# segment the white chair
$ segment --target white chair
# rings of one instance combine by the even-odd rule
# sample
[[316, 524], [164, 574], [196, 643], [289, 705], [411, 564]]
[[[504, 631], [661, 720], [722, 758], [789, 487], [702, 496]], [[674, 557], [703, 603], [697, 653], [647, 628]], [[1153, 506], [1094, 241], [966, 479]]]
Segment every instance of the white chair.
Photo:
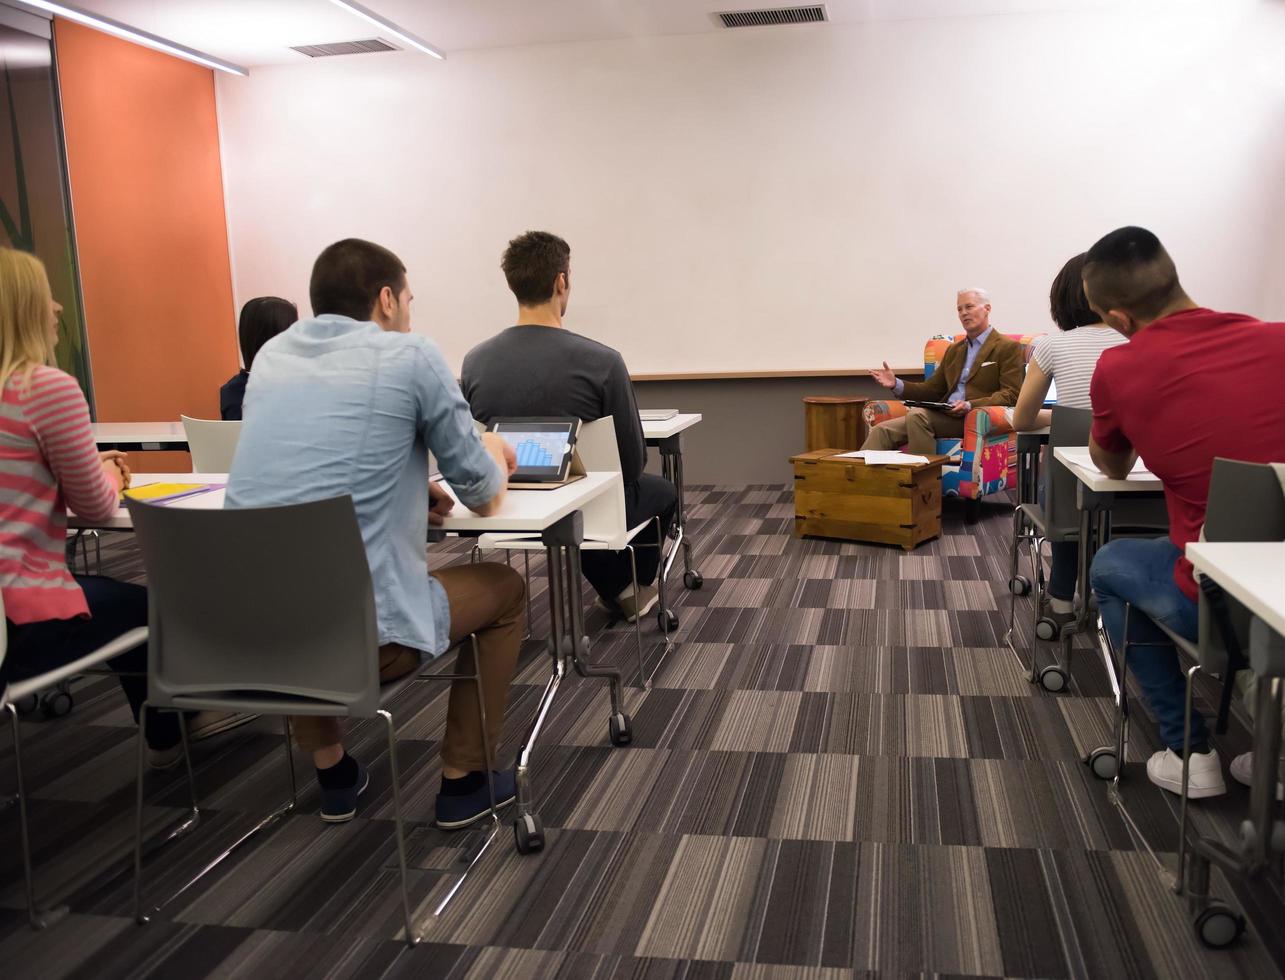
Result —
[[[149, 632], [147, 627], [140, 627], [123, 634], [102, 647], [71, 662], [32, 677], [7, 683], [0, 690], [0, 706], [9, 713], [12, 728], [17, 791], [15, 799], [19, 814], [20, 834], [29, 923], [33, 929], [43, 929], [63, 918], [68, 912], [66, 906], [42, 912], [36, 906], [22, 765], [21, 742], [18, 703], [33, 698], [41, 692], [66, 683], [73, 677], [84, 673], [147, 642]], [[0, 666], [7, 652], [7, 629], [0, 636]], [[0, 613], [3, 613], [3, 600], [0, 596]]]
[[191, 418], [185, 415], [181, 417], [192, 460], [193, 471], [199, 473], [226, 473], [230, 470], [242, 423], [238, 421], [207, 420]]
[[[664, 650], [654, 672], [650, 676], [645, 672], [640, 615], [634, 622], [638, 653], [640, 686], [650, 690], [651, 680], [673, 645], [670, 634], [679, 624], [668, 606], [665, 587], [664, 538], [659, 518], [652, 518], [632, 528], [626, 526], [623, 484], [617, 484], [617, 500], [609, 519], [600, 521], [586, 515], [581, 551], [598, 551], [629, 552], [632, 582], [636, 594], [638, 589], [634, 540], [649, 524], [656, 523], [657, 543], [653, 546], [661, 550], [657, 579], [659, 601], [658, 622], [664, 638]], [[577, 437], [577, 452], [586, 470], [592, 472], [621, 472], [621, 464], [613, 417], [607, 417], [582, 424]], [[503, 549], [507, 551], [544, 551], [545, 547], [539, 535], [481, 534], [474, 549], [475, 558], [482, 549]]]

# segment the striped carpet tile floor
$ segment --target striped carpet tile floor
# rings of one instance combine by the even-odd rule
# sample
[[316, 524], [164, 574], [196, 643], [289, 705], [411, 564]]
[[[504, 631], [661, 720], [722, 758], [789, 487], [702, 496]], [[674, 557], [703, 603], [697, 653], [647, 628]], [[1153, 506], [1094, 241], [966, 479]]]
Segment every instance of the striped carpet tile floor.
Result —
[[[371, 767], [372, 782], [353, 823], [328, 828], [317, 819], [318, 796], [301, 755], [299, 810], [138, 927], [130, 920], [134, 729], [122, 696], [109, 678], [78, 681], [75, 712], [63, 720], [23, 720], [25, 762], [41, 901], [69, 904], [72, 915], [45, 933], [26, 928], [14, 808], [0, 809], [0, 965], [12, 977], [718, 978], [722, 980], [844, 980], [867, 977], [1278, 977], [1285, 962], [1285, 909], [1274, 889], [1215, 878], [1215, 890], [1249, 914], [1249, 932], [1231, 951], [1204, 950], [1150, 850], [1172, 867], [1177, 843], [1177, 801], [1147, 784], [1142, 763], [1158, 742], [1148, 720], [1133, 725], [1124, 796], [1140, 841], [1081, 760], [1112, 732], [1111, 685], [1087, 640], [1073, 650], [1071, 691], [1054, 696], [1027, 682], [1007, 641], [1009, 507], [992, 502], [971, 526], [948, 504], [942, 537], [911, 552], [844, 542], [794, 539], [790, 491], [784, 487], [693, 488], [690, 525], [705, 588], [672, 596], [681, 626], [667, 655], [653, 619], [643, 625], [643, 660], [655, 683], [642, 689], [634, 629], [588, 614], [594, 659], [622, 670], [635, 739], [627, 749], [608, 745], [606, 685], [574, 676], [564, 683], [534, 757], [535, 784], [548, 842], [541, 855], [517, 856], [507, 824], [442, 917], [432, 909], [453, 882], [460, 838], [431, 826], [446, 698], [442, 685], [415, 685], [395, 702], [415, 918], [426, 940], [413, 950], [398, 941], [401, 927], [387, 744], [376, 724], [353, 725], [348, 748]], [[170, 893], [289, 793], [280, 722], [263, 719], [193, 752], [203, 815], [195, 832], [147, 857], [145, 894], [152, 902]], [[511, 758], [550, 671], [541, 640], [548, 618], [542, 558], [531, 558], [533, 628], [511, 693], [504, 757]], [[149, 840], [183, 817], [189, 793], [180, 773], [147, 776]], [[1235, 783], [1228, 796], [1192, 808], [1200, 832], [1232, 844], [1248, 797]], [[103, 536], [104, 573], [143, 582], [139, 555], [129, 535]], [[429, 552], [432, 568], [468, 559], [469, 542], [449, 541]], [[1218, 744], [1225, 760], [1249, 746], [1242, 718]], [[1027, 651], [1033, 634], [1028, 603], [1019, 600], [1014, 643]], [[0, 736], [0, 786], [12, 786], [12, 751]]]

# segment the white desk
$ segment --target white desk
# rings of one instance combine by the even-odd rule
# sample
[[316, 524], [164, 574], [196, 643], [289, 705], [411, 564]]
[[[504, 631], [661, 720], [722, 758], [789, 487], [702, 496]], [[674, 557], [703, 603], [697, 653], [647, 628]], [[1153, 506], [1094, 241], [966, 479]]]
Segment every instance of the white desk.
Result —
[[[137, 487], [157, 483], [227, 483], [227, 474], [190, 473], [134, 473], [130, 486]], [[122, 503], [113, 515], [104, 521], [87, 521], [72, 512], [68, 512], [68, 526], [73, 529], [130, 531], [134, 528], [128, 511]], [[222, 509], [226, 491], [222, 488], [178, 499], [167, 505], [175, 508], [206, 509]]]
[[[445, 519], [439, 530], [450, 532], [536, 532], [545, 530], [576, 511], [583, 512], [586, 525], [596, 523], [599, 518], [610, 520], [608, 513], [621, 498], [621, 494], [608, 492], [622, 483], [619, 472], [591, 472], [582, 479], [553, 490], [511, 490], [507, 492], [498, 512], [488, 517], [481, 517], [459, 504]], [[455, 497], [454, 491], [447, 485], [447, 490]]]
[[693, 568], [691, 539], [687, 532], [687, 522], [681, 434], [703, 420], [702, 415], [694, 413], [681, 413], [673, 418], [663, 421], [642, 421], [645, 443], [659, 449], [662, 459], [662, 472], [666, 479], [673, 483], [677, 491], [677, 503], [674, 523], [671, 533], [672, 543], [662, 561], [660, 574], [668, 576], [675, 558], [681, 549], [684, 565], [684, 585], [690, 589], [699, 589], [703, 584], [703, 578], [699, 571]]
[[1285, 542], [1207, 542], [1198, 541], [1187, 544], [1186, 555], [1197, 572], [1210, 576], [1229, 594], [1236, 599], [1273, 631], [1285, 637]]
[[[1124, 480], [1106, 477], [1092, 465], [1087, 447], [1056, 447], [1054, 455], [1077, 479], [1076, 505], [1080, 513], [1079, 552], [1077, 591], [1083, 597], [1082, 612], [1073, 632], [1080, 632], [1090, 628], [1112, 685], [1116, 706], [1114, 744], [1093, 749], [1087, 760], [1094, 775], [1113, 782], [1111, 798], [1122, 814], [1128, 818], [1118, 791], [1123, 765], [1129, 708], [1123, 650], [1119, 661], [1107, 634], [1095, 602], [1091, 602], [1090, 571], [1095, 554], [1110, 540], [1112, 513], [1118, 497], [1155, 500], [1163, 495], [1163, 481], [1148, 472], [1132, 472]], [[1062, 658], [1068, 661], [1072, 639], [1068, 632], [1062, 639]]]
[[116, 449], [124, 451], [187, 450], [188, 446], [185, 430], [181, 422], [128, 422], [124, 423], [91, 423], [95, 441], [100, 449]]
[[702, 415], [694, 413], [681, 413], [671, 419], [660, 421], [642, 420], [642, 426], [645, 440], [649, 445], [677, 435], [702, 421]]
[[[1285, 682], [1285, 542], [1193, 542], [1186, 545], [1186, 555], [1197, 573], [1210, 578], [1251, 613], [1247, 662], [1256, 677], [1253, 711], [1253, 765], [1247, 821], [1242, 825], [1238, 851], [1230, 863], [1198, 841], [1192, 845], [1198, 873], [1206, 874], [1211, 857], [1227, 870], [1253, 876], [1281, 858], [1273, 841], [1279, 825], [1277, 794], [1279, 766], [1263, 762], [1281, 758], [1281, 706], [1273, 690]], [[1206, 616], [1206, 603], [1201, 603], [1201, 616]]]
[[[520, 852], [537, 851], [544, 846], [544, 831], [535, 813], [530, 780], [530, 755], [569, 663], [581, 676], [606, 678], [609, 682], [611, 709], [609, 728], [612, 743], [624, 746], [632, 741], [631, 720], [625, 713], [620, 671], [591, 664], [584, 621], [579, 550], [586, 525], [592, 530], [597, 522], [624, 524], [621, 477], [618, 472], [591, 472], [582, 479], [554, 490], [509, 490], [496, 514], [481, 518], [459, 503], [438, 530], [445, 532], [539, 532], [547, 549], [551, 619], [550, 651], [553, 670], [536, 709], [535, 719], [519, 751], [517, 766], [517, 816], [514, 829]], [[227, 483], [227, 474], [195, 473], [134, 474], [133, 487], [153, 483]], [[169, 502], [168, 507], [207, 510], [224, 508], [225, 490], [219, 489]], [[123, 505], [107, 521], [87, 522], [69, 513], [70, 527], [132, 531], [131, 517]]]
[[1055, 458], [1073, 472], [1083, 487], [1095, 494], [1130, 493], [1154, 493], [1163, 491], [1163, 482], [1151, 473], [1131, 473], [1124, 480], [1109, 478], [1090, 465], [1086, 465], [1089, 451], [1087, 447], [1059, 447], [1054, 450]]

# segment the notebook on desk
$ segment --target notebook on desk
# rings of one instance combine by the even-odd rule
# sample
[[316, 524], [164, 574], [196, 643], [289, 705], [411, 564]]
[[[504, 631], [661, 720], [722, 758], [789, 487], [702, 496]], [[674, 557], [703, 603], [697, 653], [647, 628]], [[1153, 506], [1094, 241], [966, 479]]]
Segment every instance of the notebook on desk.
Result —
[[176, 500], [225, 488], [225, 484], [185, 483], [152, 483], [132, 487], [122, 492], [121, 497], [133, 499], [156, 505], [168, 504]]
[[678, 416], [679, 412], [677, 409], [639, 409], [640, 420], [644, 422], [661, 422], [670, 420]]

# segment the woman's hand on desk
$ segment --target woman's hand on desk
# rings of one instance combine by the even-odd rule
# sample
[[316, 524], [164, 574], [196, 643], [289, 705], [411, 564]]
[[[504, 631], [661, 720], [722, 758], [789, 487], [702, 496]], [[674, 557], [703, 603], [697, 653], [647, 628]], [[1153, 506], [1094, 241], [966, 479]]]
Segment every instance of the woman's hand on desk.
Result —
[[439, 482], [430, 482], [429, 489], [430, 506], [429, 511], [429, 524], [439, 526], [443, 524], [445, 516], [449, 515], [454, 505], [454, 500], [446, 491]]
[[117, 485], [118, 489], [122, 491], [130, 487], [131, 479], [131, 472], [128, 466], [125, 453], [115, 450], [99, 452], [101, 462], [108, 479]]

